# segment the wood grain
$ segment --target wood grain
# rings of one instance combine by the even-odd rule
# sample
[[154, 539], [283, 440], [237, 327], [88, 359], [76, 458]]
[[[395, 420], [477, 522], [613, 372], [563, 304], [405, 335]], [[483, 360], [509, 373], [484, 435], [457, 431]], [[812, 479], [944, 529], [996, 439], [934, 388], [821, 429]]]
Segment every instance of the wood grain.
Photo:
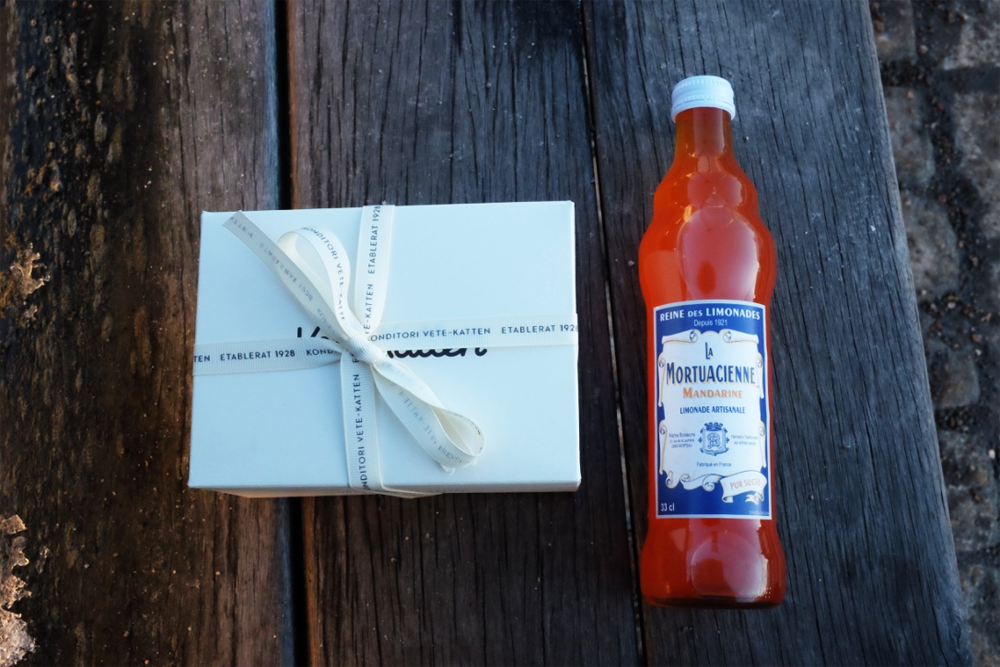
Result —
[[[660, 663], [815, 664], [969, 663], [934, 428], [867, 5], [861, 0], [802, 2], [687, 0], [482, 1], [386, 0], [379, 2], [16, 2], [0, 0], [0, 520], [15, 513], [24, 520], [29, 565], [16, 569], [33, 596], [16, 603], [38, 645], [27, 664], [101, 663], [568, 664]], [[303, 502], [243, 500], [185, 488], [199, 211], [279, 207], [286, 181], [298, 207], [570, 199], [576, 202], [583, 487], [575, 494], [454, 495], [416, 501], [357, 497]], [[726, 75], [737, 88], [737, 156], [760, 190], [762, 212], [778, 243], [780, 266], [773, 313], [780, 529], [789, 559], [790, 592], [783, 607], [771, 612], [664, 611], [639, 604], [633, 559], [646, 525], [645, 331], [634, 260], [651, 212], [652, 192], [673, 157], [668, 95], [674, 82], [696, 72]], [[292, 572], [305, 571], [306, 618], [297, 618]], [[283, 174], [280, 145], [290, 145], [290, 174]], [[302, 521], [305, 554], [289, 534]]]
[[[644, 383], [645, 322], [634, 261], [640, 239], [651, 216], [652, 193], [673, 154], [669, 104], [671, 86], [686, 75], [722, 74], [735, 84], [738, 117], [733, 129], [738, 157], [760, 191], [761, 210], [778, 244], [779, 276], [773, 308], [778, 474], [779, 525], [788, 558], [789, 593], [783, 606], [772, 612], [680, 612], [643, 608], [649, 662], [711, 663], [876, 664], [964, 663], [970, 661], [919, 332], [867, 4], [863, 2], [593, 2], [585, 3], [593, 79], [597, 159], [606, 229], [629, 484], [635, 508], [646, 508], [646, 429]], [[640, 535], [645, 534], [646, 511], [635, 511]]]
[[[0, 515], [19, 514], [26, 524], [27, 553], [33, 564], [19, 570], [33, 596], [16, 604], [38, 646], [30, 664], [110, 663], [271, 664], [294, 661], [289, 600], [288, 508], [285, 502], [245, 500], [187, 489], [186, 482], [199, 213], [202, 209], [269, 208], [278, 205], [274, 9], [265, 3], [64, 3], [0, 2], [0, 155], [0, 267]], [[31, 293], [22, 292], [7, 269], [31, 247], [40, 257], [31, 275], [49, 279]]]
[[634, 583], [625, 512], [604, 290], [605, 276], [593, 185], [584, 89], [580, 8], [569, 2], [436, 2], [326, 3], [295, 2], [290, 21], [294, 205], [298, 206], [356, 206], [379, 201], [408, 204], [571, 199], [576, 202], [581, 360], [583, 487], [575, 494], [455, 495], [415, 501], [361, 497], [307, 501], [305, 522], [312, 662], [337, 664], [532, 664], [635, 663], [640, 657], [633, 608]]

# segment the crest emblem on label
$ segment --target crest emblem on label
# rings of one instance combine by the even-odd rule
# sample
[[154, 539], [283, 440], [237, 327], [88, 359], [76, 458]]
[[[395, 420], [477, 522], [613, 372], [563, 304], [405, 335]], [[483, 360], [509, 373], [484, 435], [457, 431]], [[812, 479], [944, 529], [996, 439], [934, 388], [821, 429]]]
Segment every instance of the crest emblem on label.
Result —
[[701, 431], [701, 435], [700, 439], [702, 452], [714, 456], [726, 453], [728, 450], [727, 444], [728, 440], [727, 435], [727, 431], [721, 423], [715, 422], [705, 424]]

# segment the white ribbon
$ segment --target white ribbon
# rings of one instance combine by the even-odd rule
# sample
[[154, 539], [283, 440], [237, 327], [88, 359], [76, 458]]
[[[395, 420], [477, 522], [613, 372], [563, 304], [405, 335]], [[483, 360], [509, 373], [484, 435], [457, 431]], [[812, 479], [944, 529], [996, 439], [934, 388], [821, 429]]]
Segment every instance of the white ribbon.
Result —
[[[351, 278], [351, 264], [341, 242], [330, 233], [313, 228], [289, 232], [276, 245], [242, 213], [236, 213], [224, 226], [242, 240], [283, 283], [330, 340], [310, 339], [290, 358], [283, 356], [287, 361], [309, 359], [308, 350], [326, 350], [340, 354], [345, 436], [350, 487], [370, 492], [412, 497], [427, 494], [386, 487], [381, 481], [375, 409], [376, 389], [424, 451], [447, 471], [472, 464], [485, 447], [482, 433], [471, 420], [444, 407], [431, 389], [400, 362], [390, 358], [380, 347], [369, 341], [367, 332], [376, 328], [382, 312], [388, 265], [383, 249], [388, 247], [393, 208], [379, 206], [363, 208], [358, 257], [370, 256], [363, 273], [372, 280], [358, 281], [354, 293], [355, 308], [361, 303], [362, 320], [348, 306], [348, 291]], [[375, 236], [381, 236], [380, 248], [367, 246]], [[277, 340], [276, 352], [286, 342]]]
[[[528, 316], [408, 322], [379, 326], [367, 339], [395, 358], [441, 356], [463, 356], [474, 347], [480, 355], [483, 348], [500, 348], [574, 344], [578, 340], [576, 314], [558, 316]], [[339, 362], [343, 347], [326, 338], [322, 325], [303, 337], [301, 326], [298, 338], [238, 342], [200, 343], [195, 346], [194, 375], [249, 373], [315, 368]]]

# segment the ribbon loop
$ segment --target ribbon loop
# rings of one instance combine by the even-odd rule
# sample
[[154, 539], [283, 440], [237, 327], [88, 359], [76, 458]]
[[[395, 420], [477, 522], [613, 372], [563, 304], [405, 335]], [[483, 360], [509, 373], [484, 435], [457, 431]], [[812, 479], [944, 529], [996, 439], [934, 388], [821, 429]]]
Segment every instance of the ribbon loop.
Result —
[[381, 481], [375, 411], [375, 393], [379, 393], [423, 450], [447, 471], [473, 464], [484, 448], [483, 434], [473, 421], [446, 408], [428, 386], [408, 368], [368, 338], [378, 326], [384, 305], [393, 212], [391, 205], [363, 208], [357, 263], [366, 267], [365, 290], [356, 285], [352, 304], [361, 314], [360, 318], [349, 306], [350, 262], [341, 241], [327, 230], [308, 228], [286, 234], [275, 244], [240, 211], [224, 224], [257, 255], [304, 307], [308, 315], [332, 341], [331, 348], [341, 349], [341, 384], [344, 414], [345, 443], [352, 443], [347, 452], [350, 485], [361, 491], [413, 497], [429, 494], [386, 487]]

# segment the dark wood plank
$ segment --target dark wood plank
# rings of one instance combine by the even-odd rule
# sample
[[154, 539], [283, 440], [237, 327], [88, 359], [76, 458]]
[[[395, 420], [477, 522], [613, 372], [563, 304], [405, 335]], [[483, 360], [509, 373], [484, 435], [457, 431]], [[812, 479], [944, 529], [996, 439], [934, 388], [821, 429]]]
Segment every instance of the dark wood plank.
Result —
[[356, 206], [379, 201], [407, 204], [569, 199], [577, 203], [583, 471], [583, 487], [575, 494], [526, 494], [456, 495], [413, 501], [384, 498], [319, 499], [305, 503], [312, 661], [338, 664], [535, 663], [633, 663], [639, 658], [633, 608], [633, 573], [625, 514], [600, 243], [586, 119], [580, 9], [572, 2], [419, 2], [400, 0], [377, 3], [296, 2], [291, 20], [294, 202], [296, 206]]
[[670, 87], [686, 75], [721, 74], [735, 83], [738, 117], [734, 127], [738, 157], [760, 190], [761, 210], [779, 245], [779, 275], [774, 305], [779, 524], [789, 563], [789, 593], [783, 606], [771, 613], [643, 610], [649, 661], [657, 663], [916, 664], [969, 662], [969, 657], [931, 409], [872, 34], [866, 2], [619, 2], [594, 0], [585, 4], [592, 65], [598, 166], [611, 272], [611, 287], [629, 481], [640, 535], [646, 529], [646, 422], [644, 321], [634, 259], [652, 210], [652, 192], [673, 158]]
[[[289, 607], [288, 510], [285, 502], [242, 500], [186, 488], [199, 211], [278, 206], [274, 13], [269, 3], [205, 3], [0, 2], [0, 152], [4, 162], [0, 193], [0, 517], [17, 513], [25, 522], [26, 553], [33, 562], [17, 571], [33, 595], [15, 604], [37, 645], [32, 664], [108, 663], [269, 664], [294, 661]], [[31, 275], [50, 278], [31, 294], [19, 293], [8, 269], [30, 246], [40, 257]]]

